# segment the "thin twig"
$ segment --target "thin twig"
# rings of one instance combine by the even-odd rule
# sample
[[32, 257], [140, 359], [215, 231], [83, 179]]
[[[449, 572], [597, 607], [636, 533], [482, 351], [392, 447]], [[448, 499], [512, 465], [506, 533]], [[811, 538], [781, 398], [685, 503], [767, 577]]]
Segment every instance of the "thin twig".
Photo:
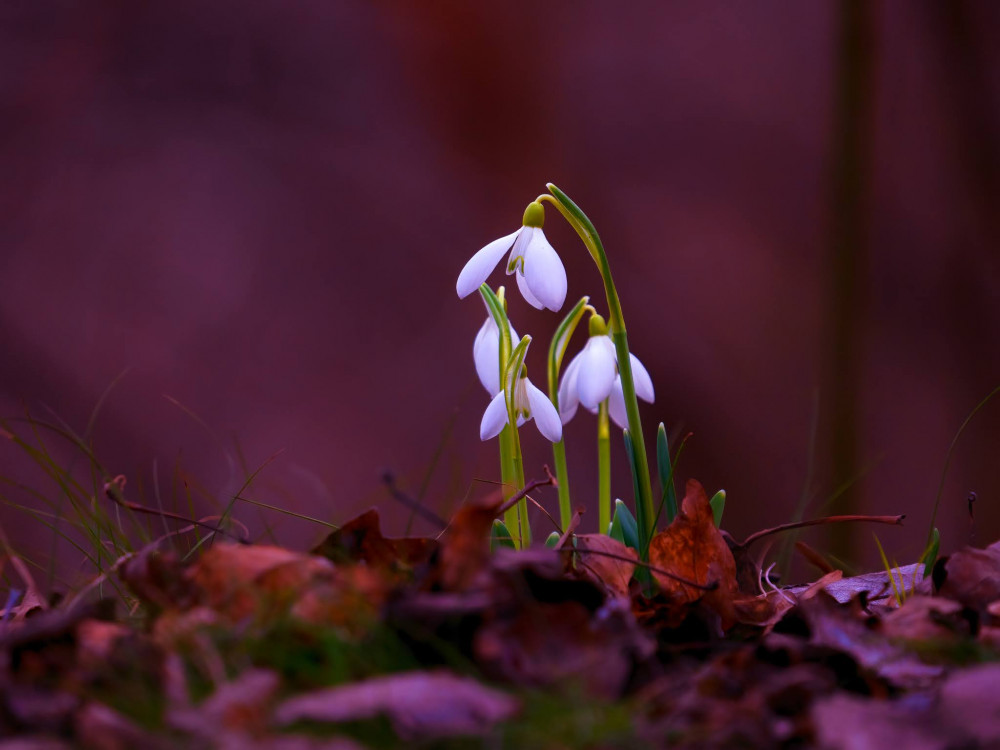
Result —
[[525, 487], [500, 506], [496, 512], [497, 518], [515, 505], [529, 493], [542, 486], [551, 485], [558, 488], [558, 482], [549, 469], [548, 465], [543, 465], [543, 470], [546, 475], [546, 479], [542, 480], [532, 480], [527, 483]]
[[247, 538], [238, 536], [216, 525], [193, 519], [165, 510], [150, 508], [124, 499], [123, 490], [126, 479], [124, 475], [119, 475], [104, 484], [105, 495], [116, 504], [132, 512], [154, 515], [198, 526], [230, 538], [241, 544], [250, 544]]
[[123, 564], [143, 553], [158, 546], [165, 540], [191, 532], [197, 527], [194, 523], [189, 525], [169, 532], [149, 542], [139, 549], [121, 556], [108, 568], [78, 591], [71, 595], [63, 602], [62, 607], [68, 610], [72, 608], [94, 589], [108, 579], [109, 575], [118, 571]]
[[906, 515], [884, 516], [877, 516], [852, 514], [844, 515], [830, 516], [814, 519], [784, 524], [756, 532], [745, 539], [740, 546], [744, 548], [748, 547], [754, 542], [766, 536], [794, 529], [818, 525], [857, 522], [868, 522], [892, 525], [901, 525]]
[[584, 510], [583, 508], [577, 508], [574, 512], [566, 529], [565, 529], [554, 547], [555, 550], [560, 550], [562, 549], [581, 521]]
[[713, 581], [707, 584], [700, 584], [641, 560], [600, 550], [588, 549], [580, 550], [572, 549], [571, 551], [581, 554], [593, 554], [631, 563], [667, 577], [680, 583], [704, 591], [713, 591], [719, 588], [719, 581]]
[[526, 499], [535, 505], [536, 508], [550, 520], [555, 530], [562, 534], [563, 530], [559, 524], [548, 510], [540, 503], [528, 495]]
[[395, 477], [391, 472], [387, 471], [382, 474], [382, 480], [392, 498], [411, 511], [411, 516], [415, 514], [434, 525], [440, 530], [446, 529], [449, 523], [435, 513], [427, 508], [419, 501], [412, 498], [397, 487], [395, 481]]

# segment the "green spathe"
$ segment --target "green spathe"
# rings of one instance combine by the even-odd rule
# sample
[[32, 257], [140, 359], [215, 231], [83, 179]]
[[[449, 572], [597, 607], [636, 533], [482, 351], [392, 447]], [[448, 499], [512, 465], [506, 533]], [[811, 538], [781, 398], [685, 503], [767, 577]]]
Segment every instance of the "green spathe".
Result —
[[522, 224], [526, 227], [543, 228], [545, 216], [544, 208], [540, 202], [532, 201], [526, 208], [523, 215]]
[[593, 313], [590, 318], [588, 328], [589, 334], [591, 337], [596, 336], [606, 336], [608, 333], [608, 328], [605, 319], [600, 315], [596, 313]]

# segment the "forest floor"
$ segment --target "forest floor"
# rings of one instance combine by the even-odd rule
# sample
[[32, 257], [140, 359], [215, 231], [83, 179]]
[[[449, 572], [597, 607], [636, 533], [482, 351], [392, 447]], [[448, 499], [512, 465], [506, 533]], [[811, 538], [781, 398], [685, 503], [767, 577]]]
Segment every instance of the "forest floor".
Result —
[[910, 749], [1000, 747], [1000, 546], [962, 549], [938, 559], [925, 580], [922, 564], [851, 578], [831, 569], [810, 586], [779, 589], [755, 563], [750, 548], [716, 529], [704, 490], [692, 481], [676, 518], [650, 542], [650, 566], [637, 565], [636, 551], [607, 536], [565, 534], [555, 548], [490, 549], [490, 533], [500, 500], [465, 505], [438, 538], [384, 538], [373, 510], [335, 530], [310, 554], [216, 538], [187, 559], [176, 552], [173, 533], [123, 556], [90, 585], [55, 604], [30, 592], [19, 602], [8, 601], [0, 637], [0, 748], [385, 748], [905, 748]]

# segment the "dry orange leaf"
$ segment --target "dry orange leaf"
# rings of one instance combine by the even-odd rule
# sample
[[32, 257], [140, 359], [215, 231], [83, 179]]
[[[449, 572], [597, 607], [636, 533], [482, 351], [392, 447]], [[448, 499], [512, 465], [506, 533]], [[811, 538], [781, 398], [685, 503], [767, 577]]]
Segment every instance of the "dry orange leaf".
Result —
[[578, 557], [578, 569], [608, 591], [611, 595], [622, 598], [629, 598], [629, 583], [635, 569], [635, 562], [638, 558], [636, 551], [613, 538], [603, 534], [575, 535], [576, 545], [575, 552]]
[[680, 512], [669, 527], [655, 536], [651, 541], [649, 551], [650, 564], [659, 569], [703, 586], [716, 585], [716, 589], [710, 592], [687, 585], [654, 569], [653, 573], [663, 593], [681, 603], [695, 602], [705, 596], [727, 596], [731, 599], [737, 592], [735, 560], [728, 546], [713, 521], [713, 514], [705, 489], [695, 480], [688, 480]]

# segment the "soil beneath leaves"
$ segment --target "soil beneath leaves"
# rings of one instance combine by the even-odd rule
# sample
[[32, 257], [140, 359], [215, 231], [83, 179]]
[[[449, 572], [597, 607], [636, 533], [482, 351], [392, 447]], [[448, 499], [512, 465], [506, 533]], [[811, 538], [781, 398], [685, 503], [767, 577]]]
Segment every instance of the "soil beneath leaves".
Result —
[[[465, 505], [438, 539], [384, 538], [375, 510], [350, 521], [308, 554], [275, 547], [216, 542], [192, 561], [184, 561], [162, 540], [122, 559], [95, 585], [54, 607], [34, 599], [8, 611], [0, 638], [0, 734], [11, 739], [0, 747], [183, 748], [576, 748], [953, 748], [1000, 747], [1000, 543], [984, 549], [965, 548], [938, 560], [927, 580], [917, 565], [850, 579], [833, 570], [810, 586], [779, 590], [755, 567], [748, 551], [715, 528], [708, 500], [697, 483], [689, 483], [680, 514], [650, 542], [650, 567], [638, 566], [635, 551], [604, 535], [566, 535], [557, 549], [490, 550], [488, 538], [500, 502]], [[100, 599], [117, 584], [120, 596]]]

